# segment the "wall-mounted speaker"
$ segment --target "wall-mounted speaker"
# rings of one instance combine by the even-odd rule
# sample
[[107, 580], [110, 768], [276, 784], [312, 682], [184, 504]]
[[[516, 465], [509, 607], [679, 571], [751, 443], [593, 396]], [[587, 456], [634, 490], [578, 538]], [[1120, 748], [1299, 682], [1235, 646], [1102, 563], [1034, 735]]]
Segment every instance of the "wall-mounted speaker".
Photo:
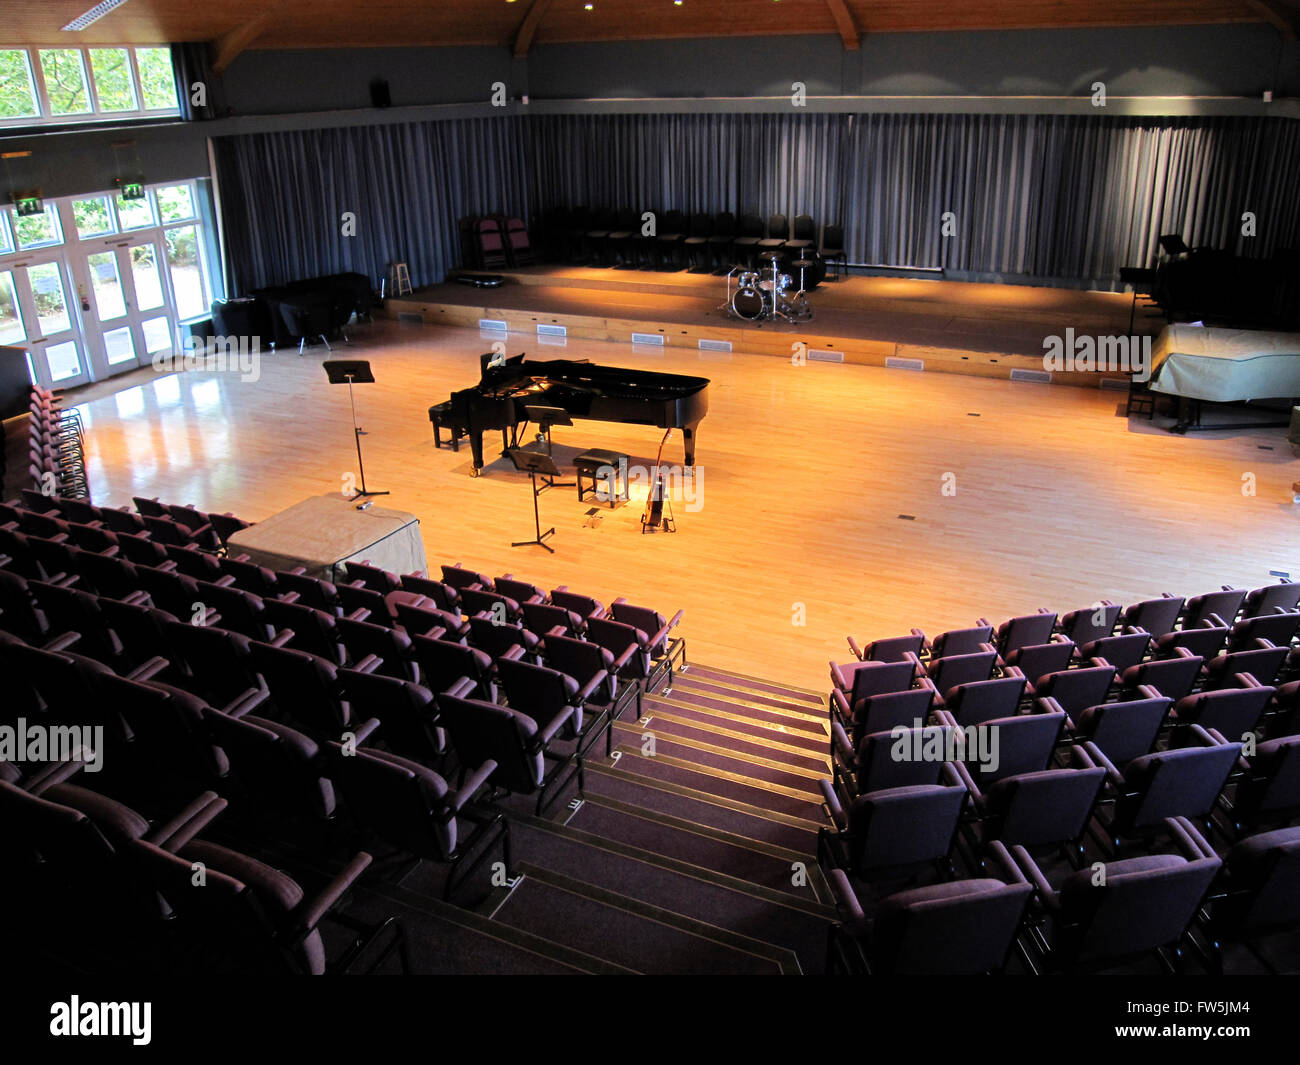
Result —
[[389, 82], [385, 79], [375, 79], [370, 84], [370, 93], [373, 106], [377, 108], [390, 108], [392, 104]]

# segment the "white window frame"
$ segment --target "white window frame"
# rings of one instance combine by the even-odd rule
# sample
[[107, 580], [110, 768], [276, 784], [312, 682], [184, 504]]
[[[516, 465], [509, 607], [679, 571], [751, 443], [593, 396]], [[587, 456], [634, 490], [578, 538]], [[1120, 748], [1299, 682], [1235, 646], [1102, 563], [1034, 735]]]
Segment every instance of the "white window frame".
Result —
[[[137, 50], [142, 49], [171, 49], [165, 44], [154, 45], [99, 42], [83, 45], [60, 42], [53, 44], [31, 45], [6, 45], [0, 42], [0, 50], [26, 52], [38, 113], [35, 117], [0, 119], [0, 126], [8, 128], [76, 125], [108, 121], [136, 120], [180, 116], [179, 99], [176, 108], [147, 108], [140, 77]], [[70, 115], [53, 115], [39, 54], [42, 50], [73, 51], [80, 52], [91, 111]], [[128, 73], [138, 106], [131, 110], [102, 110], [90, 54], [94, 50], [123, 50], [127, 52], [129, 64]]]

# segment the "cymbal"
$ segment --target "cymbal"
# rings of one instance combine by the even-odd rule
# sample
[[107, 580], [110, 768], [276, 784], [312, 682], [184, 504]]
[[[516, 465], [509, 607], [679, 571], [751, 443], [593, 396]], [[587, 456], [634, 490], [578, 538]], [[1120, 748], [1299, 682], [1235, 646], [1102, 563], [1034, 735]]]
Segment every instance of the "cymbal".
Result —
[[771, 251], [768, 251], [760, 253], [759, 257], [765, 260], [772, 261], [778, 260], [782, 258], [781, 252]]

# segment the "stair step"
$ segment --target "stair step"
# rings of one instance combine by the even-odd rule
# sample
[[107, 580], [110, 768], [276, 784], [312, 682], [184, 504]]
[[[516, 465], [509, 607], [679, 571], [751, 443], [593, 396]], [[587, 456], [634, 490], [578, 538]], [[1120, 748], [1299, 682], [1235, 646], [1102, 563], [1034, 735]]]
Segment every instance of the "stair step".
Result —
[[831, 766], [829, 754], [824, 750], [795, 749], [778, 742], [745, 735], [686, 713], [679, 713], [674, 705], [657, 704], [633, 727], [639, 734], [649, 730], [657, 736], [668, 734], [685, 742], [691, 741], [703, 744], [704, 748], [726, 753], [774, 768], [786, 769], [816, 779], [829, 776]]
[[795, 850], [811, 851], [815, 849], [815, 840], [820, 824], [669, 782], [641, 776], [616, 767], [607, 767], [601, 764], [589, 764], [587, 768], [587, 795], [603, 794], [631, 804], [659, 810]]
[[784, 724], [757, 720], [750, 716], [671, 698], [655, 697], [650, 705], [661, 715], [667, 710], [675, 717], [690, 719], [716, 729], [722, 734], [734, 735], [739, 739], [752, 739], [761, 743], [770, 743], [798, 754], [810, 752], [822, 754], [828, 750], [829, 740], [825, 730], [808, 731], [791, 728]]
[[812, 703], [779, 697], [767, 692], [744, 689], [723, 681], [688, 673], [679, 673], [673, 675], [672, 688], [675, 693], [679, 687], [702, 694], [709, 694], [725, 698], [748, 707], [780, 710], [816, 721], [826, 718], [827, 709], [824, 700]]
[[802, 734], [825, 742], [829, 742], [829, 715], [824, 713], [820, 719], [815, 719], [803, 714], [769, 707], [749, 706], [713, 692], [700, 692], [679, 685], [668, 694], [647, 695], [643, 701], [644, 707], [649, 707], [662, 700], [676, 704], [720, 711], [763, 724], [784, 728], [796, 734]]
[[685, 762], [694, 763], [742, 778], [780, 789], [792, 795], [814, 797], [821, 795], [816, 782], [828, 774], [817, 770], [795, 767], [736, 751], [726, 746], [710, 742], [708, 738], [685, 735], [683, 727], [651, 718], [648, 726], [640, 723], [635, 727], [620, 722], [615, 724], [614, 742], [634, 745], [640, 751], [643, 737], [647, 732], [654, 736], [656, 757], [671, 756]]
[[827, 917], [772, 902], [768, 895], [754, 890], [751, 885], [734, 886], [721, 878], [610, 850], [580, 838], [582, 834], [535, 831], [520, 825], [515, 833], [520, 864], [558, 871], [579, 871], [585, 883], [669, 910], [715, 927], [743, 930], [744, 935], [794, 952], [805, 971], [820, 971], [824, 961]]
[[642, 973], [705, 973], [770, 974], [782, 972], [781, 963], [769, 955], [780, 951], [766, 944], [754, 944], [770, 956], [759, 955], [735, 933], [713, 927], [527, 863], [518, 864], [525, 878], [494, 917], [498, 922], [551, 939], [563, 939], [586, 951], [596, 951], [613, 963]]
[[648, 777], [685, 785], [698, 790], [757, 806], [762, 806], [809, 821], [820, 823], [824, 818], [820, 793], [814, 796], [811, 792], [792, 789], [703, 765], [697, 761], [675, 757], [660, 750], [656, 757], [648, 758], [641, 755], [639, 745], [620, 745], [617, 749], [622, 754], [618, 767]]
[[685, 671], [681, 671], [676, 675], [703, 676], [749, 690], [785, 697], [793, 701], [806, 703], [814, 709], [825, 707], [825, 699], [822, 694], [813, 690], [767, 680], [705, 664], [691, 662]]

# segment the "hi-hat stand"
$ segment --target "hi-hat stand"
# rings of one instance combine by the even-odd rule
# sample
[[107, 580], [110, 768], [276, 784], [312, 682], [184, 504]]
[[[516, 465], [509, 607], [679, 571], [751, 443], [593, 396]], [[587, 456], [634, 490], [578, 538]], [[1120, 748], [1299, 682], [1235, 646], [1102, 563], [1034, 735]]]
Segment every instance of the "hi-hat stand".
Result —
[[545, 483], [541, 489], [537, 485], [537, 478], [539, 474], [550, 479], [559, 475], [559, 470], [550, 455], [543, 452], [511, 447], [506, 453], [518, 471], [529, 473], [533, 498], [536, 535], [533, 540], [512, 542], [512, 546], [540, 546], [553, 554], [555, 550], [544, 541], [555, 534], [554, 526], [543, 533], [540, 527], [538, 497], [549, 485]]
[[362, 455], [361, 437], [368, 434], [357, 424], [355, 401], [353, 390], [353, 383], [376, 383], [368, 360], [327, 360], [322, 363], [330, 384], [348, 384], [361, 487], [350, 499], [354, 500], [366, 497], [391, 494], [387, 491], [369, 490], [366, 485]]

